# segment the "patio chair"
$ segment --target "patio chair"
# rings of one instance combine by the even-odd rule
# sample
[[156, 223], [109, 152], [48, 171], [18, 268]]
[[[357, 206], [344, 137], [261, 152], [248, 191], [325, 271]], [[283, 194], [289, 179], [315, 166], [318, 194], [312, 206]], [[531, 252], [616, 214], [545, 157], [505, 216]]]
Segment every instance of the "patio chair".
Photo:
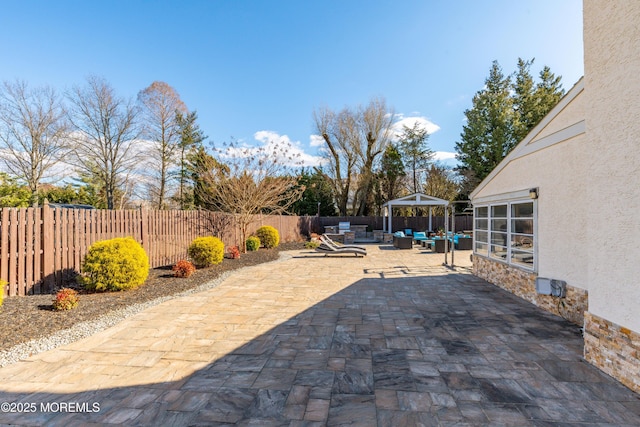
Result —
[[324, 253], [325, 256], [337, 254], [354, 254], [356, 257], [361, 256], [367, 256], [367, 251], [361, 248], [353, 247], [332, 247], [323, 243], [315, 249], [317, 252]]
[[344, 248], [354, 248], [362, 250], [366, 252], [366, 248], [365, 248], [361, 246], [349, 244], [343, 244], [336, 242], [326, 235], [321, 235], [319, 238], [321, 242], [327, 246], [332, 247], [337, 249]]
[[398, 236], [394, 235], [393, 238], [393, 246], [398, 249], [412, 249], [413, 245], [413, 238], [410, 236]]
[[413, 235], [413, 239], [416, 243], [420, 243], [421, 241], [428, 240], [426, 233], [427, 232], [414, 232]]

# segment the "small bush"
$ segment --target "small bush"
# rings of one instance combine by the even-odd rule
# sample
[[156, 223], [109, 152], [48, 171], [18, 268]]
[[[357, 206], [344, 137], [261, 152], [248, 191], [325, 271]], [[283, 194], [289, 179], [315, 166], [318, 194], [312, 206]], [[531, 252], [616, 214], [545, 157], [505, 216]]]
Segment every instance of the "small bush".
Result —
[[137, 288], [147, 279], [149, 272], [149, 260], [142, 246], [131, 237], [117, 238], [96, 242], [90, 248], [84, 260], [82, 267], [83, 273], [79, 280], [86, 289], [98, 291], [119, 291]]
[[306, 249], [314, 249], [320, 246], [320, 242], [316, 240], [313, 240], [305, 242], [305, 245], [304, 245]]
[[270, 226], [262, 226], [255, 233], [265, 248], [274, 248], [279, 245], [280, 237], [278, 231], [274, 227]]
[[52, 305], [54, 310], [61, 311], [70, 310], [78, 306], [79, 299], [76, 291], [72, 289], [68, 288], [63, 288], [58, 291]]
[[0, 306], [2, 306], [4, 298], [4, 291], [5, 287], [8, 283], [8, 282], [1, 280], [0, 281]]
[[248, 251], [255, 251], [259, 249], [261, 244], [261, 243], [260, 239], [256, 236], [251, 236], [249, 237], [248, 237], [245, 244], [247, 252]]
[[179, 260], [172, 268], [175, 277], [186, 278], [192, 275], [196, 271], [196, 267], [190, 261], [186, 260]]
[[188, 254], [189, 256], [197, 267], [208, 267], [222, 262], [224, 255], [224, 243], [219, 239], [215, 237], [201, 237], [193, 240], [188, 249]]
[[233, 246], [229, 248], [230, 259], [239, 259], [240, 257], [240, 252], [238, 247], [237, 246]]

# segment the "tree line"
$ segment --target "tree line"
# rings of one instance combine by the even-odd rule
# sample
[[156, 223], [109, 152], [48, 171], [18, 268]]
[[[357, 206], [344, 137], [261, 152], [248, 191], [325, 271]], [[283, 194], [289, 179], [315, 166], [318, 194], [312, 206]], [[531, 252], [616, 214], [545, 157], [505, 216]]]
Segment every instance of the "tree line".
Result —
[[142, 202], [155, 209], [209, 209], [232, 213], [238, 224], [247, 226], [254, 214], [291, 212], [300, 215], [378, 215], [384, 201], [420, 191], [447, 200], [463, 199], [564, 95], [560, 79], [544, 66], [536, 83], [529, 70], [533, 62], [519, 59], [517, 71], [505, 77], [497, 61], [493, 63], [484, 87], [474, 95], [472, 107], [464, 112], [467, 119], [456, 145], [458, 168], [449, 168], [435, 161], [427, 130], [419, 124], [398, 126], [397, 116], [383, 98], [373, 98], [365, 105], [334, 111], [324, 106], [312, 112], [314, 131], [322, 140], [322, 166], [307, 168], [294, 154], [291, 146], [281, 142], [272, 142], [262, 147], [245, 147], [233, 140], [219, 147], [205, 144], [207, 137], [199, 127], [197, 112], [189, 110], [175, 89], [163, 82], [154, 82], [138, 93], [135, 100], [120, 97], [104, 78], [92, 76], [83, 84], [61, 94], [48, 86], [33, 88], [23, 81], [4, 82], [0, 90], [0, 163], [7, 173], [0, 173], [0, 206], [26, 206], [48, 202], [89, 204], [99, 208], [116, 209], [136, 207]]

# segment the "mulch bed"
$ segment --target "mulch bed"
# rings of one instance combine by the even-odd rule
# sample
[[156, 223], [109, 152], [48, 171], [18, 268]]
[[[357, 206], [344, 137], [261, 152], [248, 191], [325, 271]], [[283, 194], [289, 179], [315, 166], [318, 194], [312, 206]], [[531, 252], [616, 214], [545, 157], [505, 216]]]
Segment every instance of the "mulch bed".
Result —
[[220, 265], [198, 270], [188, 278], [175, 278], [170, 266], [162, 268], [151, 269], [147, 280], [142, 286], [134, 290], [119, 292], [91, 293], [81, 293], [78, 307], [68, 311], [55, 311], [51, 308], [54, 295], [37, 295], [21, 297], [5, 297], [4, 303], [0, 308], [0, 351], [31, 340], [45, 337], [61, 330], [67, 329], [80, 322], [94, 320], [110, 312], [133, 304], [146, 302], [162, 297], [174, 295], [194, 288], [215, 279], [225, 272], [278, 259], [280, 251], [303, 249], [303, 243], [284, 243], [275, 249], [262, 249], [244, 254], [238, 259], [224, 259]]

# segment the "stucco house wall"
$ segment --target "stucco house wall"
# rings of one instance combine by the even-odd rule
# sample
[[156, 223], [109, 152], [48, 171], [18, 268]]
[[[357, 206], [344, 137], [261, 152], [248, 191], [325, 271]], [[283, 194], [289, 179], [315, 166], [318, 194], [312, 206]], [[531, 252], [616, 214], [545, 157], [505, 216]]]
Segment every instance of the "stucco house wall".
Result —
[[640, 392], [640, 218], [640, 120], [640, 2], [636, 0], [599, 1], [584, 0], [584, 25], [585, 97], [588, 107], [586, 113], [586, 130], [588, 141], [588, 174], [585, 187], [598, 198], [586, 213], [588, 222], [602, 237], [598, 239], [598, 244], [589, 246], [589, 311], [585, 328], [585, 355], [588, 360]]

